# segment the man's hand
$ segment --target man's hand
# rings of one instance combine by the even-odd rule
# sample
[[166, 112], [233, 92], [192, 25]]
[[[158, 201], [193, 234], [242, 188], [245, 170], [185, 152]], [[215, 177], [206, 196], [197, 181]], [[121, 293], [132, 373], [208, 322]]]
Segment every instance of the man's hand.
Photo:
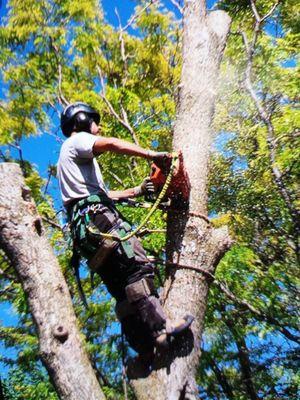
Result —
[[150, 150], [149, 151], [149, 156], [157, 166], [163, 169], [168, 167], [171, 163], [172, 156], [170, 153], [166, 152], [157, 152]]
[[155, 189], [154, 185], [150, 179], [149, 177], [148, 177], [144, 179], [144, 180], [140, 185], [134, 188], [134, 193], [136, 197], [139, 196], [147, 194], [150, 195], [154, 193], [155, 193]]
[[172, 154], [171, 154], [167, 152], [159, 152], [151, 151], [150, 149], [149, 153], [150, 157], [153, 161], [163, 172], [163, 173], [167, 173], [171, 165], [172, 159]]
[[155, 163], [161, 161], [168, 159], [173, 156], [170, 153], [166, 152], [158, 152], [150, 150], [148, 152], [148, 158], [152, 159]]

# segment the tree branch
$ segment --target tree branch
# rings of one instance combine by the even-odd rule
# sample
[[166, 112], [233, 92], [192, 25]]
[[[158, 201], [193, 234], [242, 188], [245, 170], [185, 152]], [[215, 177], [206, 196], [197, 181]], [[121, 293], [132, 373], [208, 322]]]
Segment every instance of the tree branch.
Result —
[[177, 0], [170, 0], [172, 4], [176, 7], [181, 14], [183, 14], [183, 8]]
[[240, 299], [235, 296], [225, 284], [217, 280], [214, 280], [214, 284], [219, 287], [226, 296], [237, 304], [246, 308], [258, 317], [271, 325], [276, 326], [281, 333], [290, 340], [299, 344], [300, 342], [300, 338], [293, 334], [282, 325], [279, 321], [257, 309], [245, 300]]
[[272, 15], [275, 10], [280, 2], [280, 0], [277, 0], [271, 8], [269, 12], [262, 17], [260, 17], [260, 16], [257, 9], [256, 4], [256, 0], [250, 0], [252, 10], [255, 17], [256, 21], [257, 22], [261, 23], [262, 22]]
[[233, 390], [225, 374], [221, 368], [220, 368], [216, 362], [213, 357], [211, 357], [210, 353], [203, 350], [201, 351], [206, 354], [206, 359], [208, 359], [208, 363], [211, 368], [213, 371], [216, 377], [218, 382], [227, 398], [230, 400], [234, 400], [234, 395]]
[[121, 25], [121, 21], [117, 8], [115, 8], [115, 12], [117, 16], [119, 23], [119, 39], [120, 43], [121, 55], [124, 66], [124, 71], [125, 69], [124, 76], [122, 79], [122, 83], [124, 87], [125, 85], [127, 80], [128, 72], [128, 65], [127, 61], [128, 57], [126, 54], [125, 49], [125, 44], [123, 34], [123, 30]]
[[[41, 229], [40, 218], [33, 202], [29, 201], [24, 190], [24, 183], [19, 166], [12, 163], [0, 164], [0, 244], [12, 262], [22, 284], [39, 338], [39, 353], [60, 398], [66, 400], [70, 398], [88, 400], [92, 398], [99, 400], [103, 400], [105, 397], [96, 378], [82, 339], [82, 335], [79, 331], [69, 291], [57, 259], [49, 242], [47, 234]], [[74, 364], [85, 374], [74, 374]]]
[[101, 97], [105, 102], [108, 107], [111, 114], [117, 119], [120, 124], [128, 130], [135, 144], [139, 145], [139, 143], [135, 132], [128, 120], [128, 117], [126, 112], [123, 106], [121, 105], [122, 112], [123, 116], [123, 118], [118, 114], [111, 103], [108, 99], [105, 93], [105, 85], [103, 75], [101, 69], [99, 65], [96, 66], [97, 69], [101, 84], [102, 88], [100, 94]]
[[107, 169], [105, 172], [109, 174], [114, 180], [124, 188], [125, 188], [124, 182], [121, 180], [122, 179], [110, 170]]
[[134, 22], [135, 21], [141, 16], [144, 12], [145, 11], [152, 5], [156, 3], [157, 3], [158, 0], [150, 0], [150, 2], [143, 7], [139, 13], [132, 16], [128, 22], [122, 29], [122, 31], [124, 31], [128, 29]]
[[63, 105], [68, 106], [70, 104], [64, 96], [62, 92], [62, 67], [61, 63], [59, 63], [58, 68], [59, 77], [58, 82], [59, 98], [63, 104]]
[[261, 20], [261, 19], [256, 7], [256, 0], [250, 0], [251, 7], [254, 15], [257, 22], [260, 22]]
[[47, 94], [47, 99], [48, 103], [53, 110], [54, 110], [57, 115], [57, 116], [60, 120], [60, 116], [61, 116], [59, 111], [48, 95]]
[[144, 123], [152, 118], [157, 114], [155, 113], [153, 113], [151, 114], [146, 117], [143, 115], [142, 115], [138, 117], [137, 118], [133, 125], [134, 128], [139, 125]]
[[70, 104], [66, 98], [64, 96], [62, 92], [62, 66], [59, 57], [59, 51], [56, 45], [54, 44], [52, 39], [50, 35], [50, 47], [53, 49], [58, 68], [58, 99], [60, 104], [64, 106], [66, 106]]
[[48, 175], [46, 184], [44, 190], [44, 195], [46, 195], [48, 189], [48, 185], [49, 186], [52, 175], [52, 171], [51, 168], [48, 167]]
[[271, 168], [275, 183], [281, 196], [285, 203], [290, 213], [294, 226], [295, 236], [298, 236], [300, 229], [300, 215], [296, 208], [294, 207], [291, 194], [289, 190], [286, 186], [281, 172], [276, 164], [276, 154], [274, 142], [275, 138], [274, 128], [271, 119], [271, 117], [268, 113], [263, 103], [259, 98], [254, 89], [251, 76], [252, 75], [253, 61], [254, 53], [262, 23], [274, 12], [280, 1], [276, 2], [265, 16], [260, 17], [256, 7], [255, 0], [251, 0], [251, 6], [255, 19], [256, 20], [251, 44], [250, 45], [245, 32], [239, 32], [242, 36], [247, 56], [247, 61], [245, 73], [244, 84], [257, 109], [259, 118], [265, 125], [267, 129], [267, 143], [268, 145]]
[[[6, 268], [5, 270], [1, 268], [0, 269], [0, 275], [6, 279], [11, 280], [15, 282], [19, 282], [18, 281], [17, 277], [12, 275], [7, 272], [6, 273]], [[10, 266], [9, 267], [10, 269]]]
[[11, 282], [2, 289], [0, 289], [0, 296], [7, 295], [9, 295], [15, 293], [15, 288], [13, 286], [13, 282]]
[[234, 330], [234, 327], [230, 323], [226, 324], [230, 327], [231, 325], [231, 331], [233, 334], [238, 350], [238, 356], [242, 374], [243, 380], [249, 399], [254, 400], [259, 400], [255, 386], [253, 377], [253, 373], [252, 369], [251, 362], [249, 355], [249, 351], [246, 344], [244, 337], [239, 337]]
[[122, 104], [121, 103], [121, 108], [123, 119], [124, 123], [125, 121], [125, 126], [127, 126], [130, 133], [135, 143], [135, 144], [139, 145], [139, 143], [135, 132], [133, 128], [129, 122], [128, 117], [128, 115]]
[[53, 227], [58, 229], [62, 231], [62, 227], [54, 221], [48, 218], [43, 216], [44, 217], [41, 217], [43, 221], [44, 221]]

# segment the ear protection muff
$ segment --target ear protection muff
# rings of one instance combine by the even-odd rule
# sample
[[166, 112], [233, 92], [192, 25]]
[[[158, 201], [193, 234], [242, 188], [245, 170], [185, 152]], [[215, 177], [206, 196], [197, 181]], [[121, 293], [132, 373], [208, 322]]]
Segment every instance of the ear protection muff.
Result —
[[84, 131], [90, 133], [91, 125], [93, 120], [88, 114], [83, 112], [80, 112], [76, 114], [74, 118], [74, 127], [76, 132]]

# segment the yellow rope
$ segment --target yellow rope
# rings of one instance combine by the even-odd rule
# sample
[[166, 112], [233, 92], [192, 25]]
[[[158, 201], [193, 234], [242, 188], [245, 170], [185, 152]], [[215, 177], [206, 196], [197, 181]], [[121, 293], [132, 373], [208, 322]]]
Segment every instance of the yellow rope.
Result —
[[137, 234], [146, 224], [158, 207], [165, 195], [170, 185], [172, 177], [178, 161], [178, 153], [172, 153], [172, 160], [171, 167], [163, 187], [160, 193], [155, 202], [145, 217], [137, 228], [125, 236], [121, 238], [117, 236], [105, 233], [100, 233], [103, 238], [114, 240], [121, 242], [128, 240]]

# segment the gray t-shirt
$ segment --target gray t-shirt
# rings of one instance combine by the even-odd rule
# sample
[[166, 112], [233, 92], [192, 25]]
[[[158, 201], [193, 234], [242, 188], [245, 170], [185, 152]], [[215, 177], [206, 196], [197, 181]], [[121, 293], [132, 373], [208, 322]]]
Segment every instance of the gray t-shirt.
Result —
[[93, 153], [93, 146], [97, 138], [97, 136], [84, 132], [80, 132], [65, 140], [61, 148], [60, 154], [57, 166], [57, 174], [62, 197], [64, 205], [66, 205], [73, 200], [83, 198], [93, 194], [99, 193], [99, 188], [107, 192], [103, 180], [101, 171]]

